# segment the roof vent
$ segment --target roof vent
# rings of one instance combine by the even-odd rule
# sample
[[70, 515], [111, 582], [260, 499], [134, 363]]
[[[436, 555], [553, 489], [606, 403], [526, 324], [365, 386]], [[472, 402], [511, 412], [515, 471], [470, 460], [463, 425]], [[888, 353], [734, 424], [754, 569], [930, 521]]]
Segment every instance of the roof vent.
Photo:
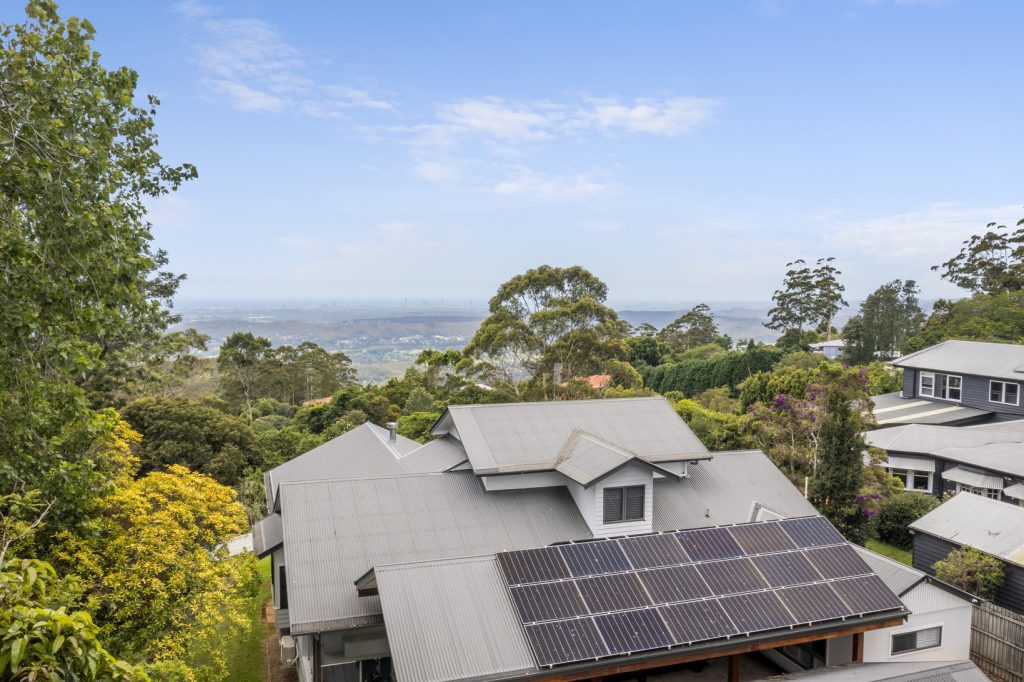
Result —
[[397, 429], [398, 425], [397, 422], [388, 422], [387, 426], [389, 433], [389, 443], [397, 443]]

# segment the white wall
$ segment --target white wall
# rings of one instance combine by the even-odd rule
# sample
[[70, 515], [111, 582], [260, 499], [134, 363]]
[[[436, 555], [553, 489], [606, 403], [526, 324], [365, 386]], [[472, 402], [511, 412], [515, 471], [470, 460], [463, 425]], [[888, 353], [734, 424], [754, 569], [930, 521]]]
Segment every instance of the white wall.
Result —
[[284, 560], [284, 550], [282, 546], [272, 552], [272, 588], [273, 604], [275, 608], [279, 608], [279, 600], [280, 590], [279, 585], [280, 567], [285, 565]]
[[[907, 662], [926, 661], [945, 661], [968, 660], [970, 656], [971, 622], [973, 606], [967, 601], [931, 584], [922, 583], [901, 598], [913, 613], [903, 625], [865, 633], [864, 662], [903, 661]], [[942, 644], [938, 647], [891, 656], [891, 639], [893, 635], [937, 626], [942, 626]]]
[[313, 648], [314, 644], [312, 635], [303, 635], [295, 637], [297, 657], [296, 662], [296, 670], [298, 678], [300, 682], [314, 682], [315, 678], [313, 667]]
[[[652, 532], [653, 500], [654, 489], [652, 469], [642, 464], [629, 464], [588, 488], [569, 482], [569, 490], [575, 500], [580, 511], [595, 536], [602, 537]], [[603, 511], [604, 489], [608, 487], [645, 485], [645, 502], [644, 521], [604, 524]]]

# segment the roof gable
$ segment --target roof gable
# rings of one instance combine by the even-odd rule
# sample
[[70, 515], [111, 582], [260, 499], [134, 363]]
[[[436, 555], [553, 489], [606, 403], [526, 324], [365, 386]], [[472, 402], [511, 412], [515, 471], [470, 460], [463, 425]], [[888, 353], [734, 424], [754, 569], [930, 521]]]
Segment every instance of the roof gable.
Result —
[[1005, 343], [996, 343], [958, 340], [948, 340], [934, 346], [906, 355], [896, 360], [892, 364], [899, 367], [928, 370], [932, 370], [1024, 381], [1024, 345]]

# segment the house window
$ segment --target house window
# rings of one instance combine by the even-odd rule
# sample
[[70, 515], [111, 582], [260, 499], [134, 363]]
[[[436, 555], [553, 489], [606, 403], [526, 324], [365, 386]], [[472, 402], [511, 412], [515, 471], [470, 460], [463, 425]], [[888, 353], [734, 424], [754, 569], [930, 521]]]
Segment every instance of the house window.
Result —
[[935, 397], [941, 398], [946, 400], [957, 401], [961, 400], [961, 387], [962, 381], [961, 377], [952, 375], [938, 374], [936, 377], [936, 382]]
[[288, 608], [288, 601], [286, 577], [286, 566], [279, 566], [279, 580], [278, 587], [279, 593], [278, 608], [283, 610]]
[[942, 626], [891, 635], [891, 655], [906, 653], [941, 646], [942, 632]]
[[900, 479], [906, 490], [926, 492], [932, 492], [932, 472], [920, 471], [888, 467], [889, 475]]
[[935, 374], [923, 372], [920, 375], [920, 383], [919, 394], [923, 396], [934, 397], [934, 386]]
[[604, 506], [603, 513], [604, 523], [613, 523], [644, 520], [645, 486], [612, 487], [604, 489]]
[[990, 381], [990, 402], [999, 403], [1010, 405], [1019, 405], [1019, 384], [1000, 381]]
[[1001, 498], [1001, 490], [995, 489], [971, 486], [966, 484], [958, 483], [957, 486], [957, 492], [965, 492], [986, 497], [997, 500]]

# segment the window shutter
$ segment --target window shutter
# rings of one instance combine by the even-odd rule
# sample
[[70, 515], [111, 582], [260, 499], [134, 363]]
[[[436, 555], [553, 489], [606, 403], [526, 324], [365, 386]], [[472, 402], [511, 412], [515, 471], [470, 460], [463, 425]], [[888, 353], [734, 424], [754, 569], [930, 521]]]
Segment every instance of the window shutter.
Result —
[[936, 627], [918, 631], [916, 645], [918, 649], [936, 647], [941, 644], [941, 627]]
[[615, 523], [623, 520], [623, 488], [604, 488], [604, 504], [603, 515], [604, 523]]
[[278, 602], [279, 606], [278, 608], [283, 610], [288, 608], [288, 601], [286, 577], [286, 567], [282, 565], [279, 569], [279, 589], [280, 593]]
[[625, 520], [644, 520], [644, 506], [645, 486], [632, 486], [625, 489]]
[[892, 653], [896, 654], [914, 650], [916, 647], [917, 632], [911, 632], [909, 633], [905, 633], [893, 635], [892, 640]]

